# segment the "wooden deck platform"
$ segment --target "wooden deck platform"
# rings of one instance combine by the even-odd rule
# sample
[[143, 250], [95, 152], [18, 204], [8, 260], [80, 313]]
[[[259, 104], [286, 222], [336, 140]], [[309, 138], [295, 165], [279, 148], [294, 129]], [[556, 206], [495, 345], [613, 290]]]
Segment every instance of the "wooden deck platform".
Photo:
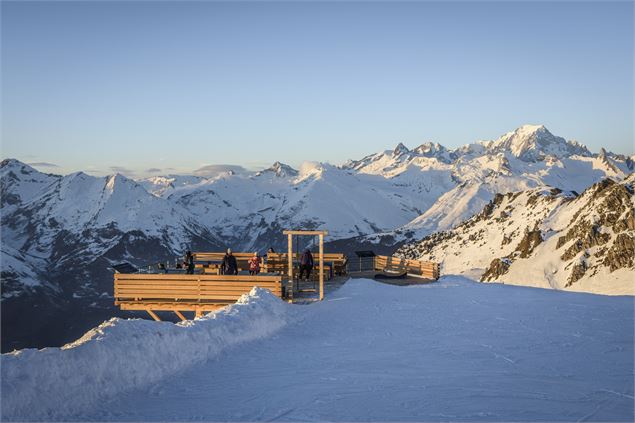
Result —
[[[195, 316], [233, 304], [244, 294], [249, 292], [255, 285], [268, 290], [285, 301], [296, 303], [304, 303], [322, 300], [327, 295], [342, 286], [351, 278], [369, 278], [381, 283], [404, 286], [431, 282], [439, 278], [439, 264], [386, 256], [372, 256], [368, 272], [356, 272], [348, 264], [348, 259], [345, 255], [337, 253], [322, 253], [322, 260], [319, 264], [310, 281], [298, 281], [297, 255], [271, 253], [263, 267], [273, 273], [254, 275], [216, 275], [208, 273], [208, 266], [216, 263], [223, 253], [213, 253], [199, 252], [195, 253], [198, 268], [196, 274], [176, 274], [172, 273], [146, 274], [141, 273], [129, 274], [115, 273], [114, 278], [114, 290], [115, 304], [123, 310], [135, 310], [146, 311], [154, 320], [161, 320], [155, 312], [166, 311], [175, 313], [181, 320], [185, 320], [184, 312], [194, 312]], [[386, 272], [402, 273], [404, 277], [393, 279], [375, 279], [375, 275]], [[236, 253], [237, 259], [245, 262], [253, 253]]]
[[114, 274], [114, 292], [115, 304], [123, 310], [140, 310], [147, 311], [153, 319], [160, 320], [155, 311], [172, 311], [182, 320], [186, 320], [181, 312], [192, 311], [199, 317], [203, 312], [212, 311], [236, 302], [244, 294], [250, 292], [252, 288], [256, 286], [268, 290], [278, 297], [283, 298], [283, 277], [278, 275], [239, 276], [235, 275], [175, 274]]

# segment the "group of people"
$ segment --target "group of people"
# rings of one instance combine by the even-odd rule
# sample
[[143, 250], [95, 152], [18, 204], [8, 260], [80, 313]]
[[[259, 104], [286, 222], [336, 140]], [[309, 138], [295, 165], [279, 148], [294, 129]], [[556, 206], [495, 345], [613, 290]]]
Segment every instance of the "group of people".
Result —
[[[231, 248], [228, 248], [224, 257], [220, 265], [220, 274], [225, 275], [238, 275], [238, 265], [235, 256], [233, 256]], [[254, 275], [260, 273], [260, 269], [262, 260], [258, 253], [256, 251], [253, 256], [248, 260], [249, 274]]]
[[[232, 253], [231, 248], [228, 248], [224, 256], [220, 265], [220, 274], [225, 275], [238, 275], [238, 264], [236, 258]], [[300, 273], [299, 277], [301, 280], [305, 274], [307, 280], [309, 279], [314, 265], [313, 256], [309, 249], [305, 249], [300, 258]], [[261, 269], [262, 259], [256, 251], [253, 256], [248, 261], [249, 275], [255, 275], [259, 274]], [[188, 250], [185, 254], [181, 267], [186, 269], [186, 274], [193, 274], [195, 269], [194, 258], [192, 252]], [[274, 248], [270, 248], [267, 253], [275, 253]]]

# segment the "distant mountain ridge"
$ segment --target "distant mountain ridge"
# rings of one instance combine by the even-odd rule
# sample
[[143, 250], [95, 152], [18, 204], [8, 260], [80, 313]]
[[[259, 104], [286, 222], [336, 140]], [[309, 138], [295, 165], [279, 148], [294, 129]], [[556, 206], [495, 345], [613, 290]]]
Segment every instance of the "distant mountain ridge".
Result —
[[113, 262], [128, 261], [138, 266], [146, 266], [161, 261], [173, 261], [186, 250], [221, 250], [229, 246], [236, 250], [265, 252], [268, 247], [285, 248], [282, 230], [287, 228], [328, 229], [330, 242], [346, 244], [353, 250], [357, 244], [393, 250], [406, 243], [443, 230], [449, 230], [482, 210], [497, 194], [549, 187], [578, 192], [605, 178], [621, 181], [633, 172], [633, 156], [622, 156], [603, 151], [592, 155], [585, 146], [553, 135], [543, 126], [525, 125], [495, 140], [478, 142], [452, 150], [430, 141], [411, 150], [403, 145], [337, 166], [324, 163], [305, 162], [298, 170], [279, 162], [259, 172], [220, 171], [211, 177], [183, 175], [158, 176], [135, 181], [119, 174], [106, 177], [95, 177], [79, 172], [64, 176], [42, 173], [17, 160], [7, 159], [0, 164], [3, 322], [11, 322], [6, 313], [23, 318], [16, 310], [36, 303], [45, 295], [68, 308], [69, 303], [84, 311], [88, 308], [112, 313], [112, 280], [108, 268]]

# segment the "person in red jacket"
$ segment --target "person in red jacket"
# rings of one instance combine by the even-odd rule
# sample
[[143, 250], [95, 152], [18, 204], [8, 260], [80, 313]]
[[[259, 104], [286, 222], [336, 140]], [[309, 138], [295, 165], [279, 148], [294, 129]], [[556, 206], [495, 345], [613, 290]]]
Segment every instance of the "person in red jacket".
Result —
[[260, 257], [257, 252], [255, 252], [253, 257], [249, 259], [248, 263], [249, 265], [249, 271], [250, 275], [257, 275], [260, 271], [261, 258]]

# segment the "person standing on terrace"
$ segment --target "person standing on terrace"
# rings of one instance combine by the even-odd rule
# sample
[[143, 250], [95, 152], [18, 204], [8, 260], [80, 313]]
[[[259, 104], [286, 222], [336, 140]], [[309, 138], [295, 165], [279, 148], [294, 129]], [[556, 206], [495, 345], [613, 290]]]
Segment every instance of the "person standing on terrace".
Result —
[[249, 260], [249, 271], [250, 275], [257, 275], [260, 271], [260, 269], [261, 259], [257, 252], [255, 252], [253, 258], [252, 256]]
[[306, 249], [303, 253], [300, 258], [300, 272], [299, 279], [303, 279], [302, 278], [306, 271], [306, 279], [309, 280], [312, 269], [313, 269], [314, 263], [313, 257], [309, 249]]
[[226, 253], [221, 264], [221, 274], [226, 275], [238, 275], [238, 268], [236, 258], [234, 257], [230, 248], [228, 248]]
[[186, 269], [186, 274], [193, 274], [194, 272], [195, 265], [194, 264], [194, 258], [192, 252], [188, 250], [186, 253], [184, 260], [184, 266], [187, 270]]

